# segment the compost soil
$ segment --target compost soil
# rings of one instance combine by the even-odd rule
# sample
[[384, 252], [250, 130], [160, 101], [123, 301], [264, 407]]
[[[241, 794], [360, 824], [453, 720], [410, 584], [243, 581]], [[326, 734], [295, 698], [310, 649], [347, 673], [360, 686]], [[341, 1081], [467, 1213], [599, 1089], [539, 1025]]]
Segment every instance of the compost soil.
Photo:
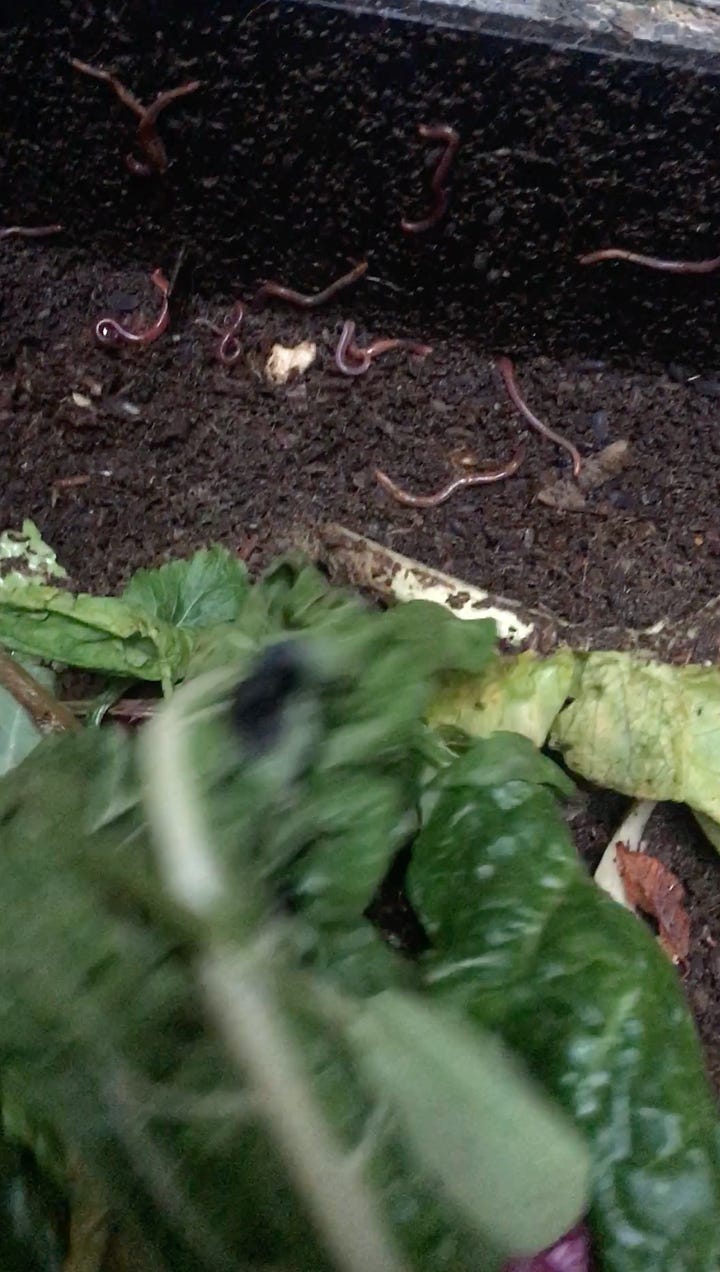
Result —
[[[6, 240], [0, 260], [0, 420], [2, 443], [1, 523], [8, 527], [32, 516], [80, 589], [117, 590], [132, 571], [218, 539], [259, 568], [287, 543], [296, 529], [332, 519], [445, 571], [581, 624], [647, 626], [665, 614], [680, 621], [720, 592], [720, 529], [717, 524], [717, 467], [720, 450], [720, 383], [711, 367], [693, 367], [689, 351], [677, 351], [687, 365], [618, 367], [581, 359], [521, 358], [516, 365], [517, 384], [533, 411], [590, 456], [615, 440], [628, 440], [629, 464], [618, 476], [590, 493], [584, 511], [563, 512], [537, 502], [538, 492], [569, 473], [567, 455], [531, 431], [524, 466], [508, 481], [460, 492], [443, 506], [423, 511], [401, 507], [379, 488], [373, 474], [377, 466], [420, 493], [439, 488], [473, 458], [480, 466], [509, 458], [524, 428], [493, 365], [493, 350], [478, 340], [438, 338], [430, 322], [423, 330], [400, 328], [390, 311], [366, 326], [360, 285], [320, 311], [305, 314], [279, 304], [247, 312], [239, 363], [229, 370], [217, 362], [218, 327], [239, 293], [220, 295], [213, 303], [194, 299], [192, 264], [183, 267], [172, 299], [170, 328], [156, 344], [113, 351], [97, 347], [92, 328], [103, 314], [146, 327], [158, 313], [159, 299], [145, 271], [98, 264], [52, 244]], [[716, 1083], [720, 1087], [720, 865], [684, 813], [671, 811], [659, 817], [650, 844], [684, 882], [692, 925], [692, 956], [685, 980]], [[344, 377], [334, 365], [334, 351], [344, 319], [357, 321], [359, 344], [374, 336], [409, 336], [434, 346], [427, 358], [388, 352], [363, 375]], [[607, 795], [594, 797], [574, 829], [585, 859], [595, 860], [620, 820], [620, 803]], [[309, 371], [283, 385], [269, 385], [263, 368], [274, 343], [293, 346], [303, 339], [315, 342], [318, 354]], [[282, 279], [293, 286], [312, 285], [312, 280]]]

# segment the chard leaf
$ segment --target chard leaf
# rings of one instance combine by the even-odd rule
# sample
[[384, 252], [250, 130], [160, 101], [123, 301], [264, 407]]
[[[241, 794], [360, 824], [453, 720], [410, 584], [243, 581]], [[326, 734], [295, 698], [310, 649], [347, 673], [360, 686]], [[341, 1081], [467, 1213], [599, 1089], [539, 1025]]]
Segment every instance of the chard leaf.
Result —
[[448, 1198], [489, 1243], [503, 1254], [531, 1254], [560, 1237], [584, 1210], [588, 1192], [589, 1160], [586, 1148], [571, 1123], [560, 1113], [497, 1040], [457, 1019], [453, 1013], [397, 991], [388, 991], [368, 1001], [349, 1031], [360, 1061], [378, 1090], [397, 1113], [412, 1150], [424, 1170], [441, 1185]]
[[562, 650], [545, 659], [531, 652], [504, 656], [496, 655], [479, 675], [472, 676], [455, 673], [444, 679], [429, 708], [428, 723], [434, 727], [455, 727], [474, 737], [486, 736], [497, 731], [508, 731], [524, 735], [539, 746], [544, 745], [551, 725], [567, 698], [574, 678], [576, 663], [575, 656], [570, 650]]
[[117, 598], [98, 598], [82, 593], [77, 595], [42, 584], [28, 582], [19, 584], [7, 580], [0, 588], [0, 642], [14, 651], [80, 668], [150, 680], [174, 680], [183, 675], [191, 645], [189, 635], [135, 609]]
[[623, 653], [591, 653], [584, 658], [572, 702], [561, 711], [552, 730], [551, 745], [559, 750], [570, 768], [596, 784], [641, 798], [684, 802], [718, 822], [720, 818], [720, 675], [717, 668], [696, 666], [677, 667], [639, 659]]
[[190, 559], [173, 561], [155, 569], [141, 569], [132, 576], [121, 598], [131, 609], [177, 628], [204, 628], [236, 621], [240, 615], [249, 590], [247, 570], [243, 562], [235, 555], [219, 545], [198, 551]]
[[[482, 1026], [496, 1028], [575, 1119], [589, 1146], [593, 1161], [592, 1227], [605, 1272], [674, 1272], [685, 1267], [711, 1272], [720, 1265], [720, 1130], [693, 1023], [672, 965], [645, 928], [592, 884], [579, 862], [541, 767], [532, 778], [531, 745], [517, 737], [514, 758], [505, 736], [481, 741], [437, 779], [434, 804], [414, 848], [408, 879], [409, 893], [435, 947], [424, 957], [426, 984]], [[475, 779], [463, 786], [458, 778], [462, 766]], [[484, 767], [494, 778], [483, 786], [480, 778]]]

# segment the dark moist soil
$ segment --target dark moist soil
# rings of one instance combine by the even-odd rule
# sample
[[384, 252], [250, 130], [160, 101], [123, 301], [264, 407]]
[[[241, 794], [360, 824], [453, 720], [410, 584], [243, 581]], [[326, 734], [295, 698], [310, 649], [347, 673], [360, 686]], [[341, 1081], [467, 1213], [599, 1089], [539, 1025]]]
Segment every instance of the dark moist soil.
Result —
[[[460, 493], [446, 505], [424, 512], [400, 507], [378, 488], [373, 473], [378, 466], [418, 491], [434, 490], [456, 472], [459, 456], [471, 454], [482, 462], [507, 459], [515, 449], [522, 424], [508, 400], [480, 333], [477, 342], [438, 340], [433, 329], [401, 331], [390, 315], [369, 330], [363, 325], [361, 285], [334, 305], [306, 315], [278, 304], [247, 316], [241, 362], [229, 371], [214, 358], [218, 338], [196, 318], [218, 324], [238, 295], [219, 296], [213, 305], [194, 301], [191, 268], [182, 273], [173, 299], [170, 331], [152, 347], [109, 352], [96, 346], [92, 327], [99, 316], [112, 312], [124, 321], [153, 321], [159, 301], [145, 272], [92, 265], [54, 246], [6, 240], [0, 257], [0, 426], [3, 436], [0, 523], [8, 527], [32, 516], [81, 589], [114, 590], [136, 569], [216, 539], [245, 554], [253, 568], [262, 566], [298, 528], [333, 519], [455, 575], [582, 623], [644, 626], [664, 615], [682, 619], [720, 593], [720, 529], [717, 524], [717, 466], [720, 449], [720, 383], [708, 368], [616, 367], [535, 357], [516, 366], [518, 384], [534, 412], [573, 439], [586, 456], [621, 438], [630, 442], [631, 462], [621, 475], [591, 495], [585, 512], [558, 512], [535, 501], [539, 488], [569, 472], [565, 454], [531, 433], [521, 474], [506, 482]], [[720, 1089], [720, 865], [684, 811], [669, 810], [653, 821], [650, 844], [683, 881], [692, 922], [692, 956], [685, 983], [705, 1043], [711, 1075]], [[427, 360], [389, 352], [363, 376], [345, 378], [334, 367], [333, 351], [344, 318], [356, 319], [361, 343], [371, 335], [406, 335], [435, 346]], [[606, 794], [594, 797], [573, 826], [584, 859], [594, 864], [620, 820], [623, 802]], [[279, 388], [268, 384], [262, 371], [272, 344], [293, 345], [307, 338], [317, 342], [317, 359], [304, 377]]]

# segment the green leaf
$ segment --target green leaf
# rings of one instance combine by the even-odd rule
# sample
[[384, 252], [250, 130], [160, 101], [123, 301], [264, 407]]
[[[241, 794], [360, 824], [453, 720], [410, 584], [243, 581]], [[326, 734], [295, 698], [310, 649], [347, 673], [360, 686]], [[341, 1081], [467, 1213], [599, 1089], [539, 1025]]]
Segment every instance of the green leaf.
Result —
[[0, 589], [0, 642], [12, 650], [75, 667], [150, 680], [172, 680], [182, 677], [191, 646], [189, 635], [138, 611], [117, 598], [96, 598], [87, 594], [74, 595], [42, 584], [31, 583], [15, 584], [7, 580]]
[[66, 1217], [60, 1193], [40, 1172], [27, 1151], [3, 1138], [0, 1131], [0, 1266], [4, 1272], [60, 1272], [66, 1247], [64, 1236]]
[[[322, 1272], [330, 1266], [266, 1125], [262, 1103], [219, 1115], [202, 1111], [229, 1093], [243, 1099], [243, 1081], [222, 1044], [222, 1030], [210, 1026], [201, 973], [216, 936], [177, 911], [157, 878], [135, 761], [138, 740], [105, 729], [46, 739], [19, 769], [0, 782], [3, 882], [0, 892], [0, 1064], [11, 1075], [15, 1126], [50, 1127], [74, 1150], [112, 1207], [113, 1226], [137, 1231], [151, 1253], [132, 1264], [134, 1271], [204, 1272], [274, 1266], [293, 1272]], [[384, 1128], [372, 1091], [361, 1085], [337, 1031], [320, 1026], [311, 1008], [317, 974], [342, 991], [368, 993], [380, 982], [401, 984], [413, 969], [398, 960], [355, 915], [352, 931], [324, 932], [318, 949], [306, 920], [282, 919], [270, 889], [260, 914], [268, 914], [246, 948], [250, 965], [267, 958], [270, 993], [276, 984], [292, 1054], [336, 1139], [346, 1151], [349, 1186], [360, 1167], [415, 1272], [458, 1272], [469, 1267], [495, 1268], [483, 1256], [483, 1244], [445, 1204], [406, 1152], [394, 1128]], [[228, 870], [228, 900], [250, 879], [250, 890], [261, 881], [253, 871], [255, 846], [236, 810], [252, 805], [253, 779], [236, 752], [223, 767], [229, 745], [225, 737], [213, 783], [211, 767], [194, 777], [214, 812], [218, 786], [236, 785], [234, 818], [227, 800], [225, 830], [234, 840], [242, 869]], [[298, 946], [306, 948], [301, 982], [287, 972], [286, 955]], [[242, 952], [246, 933], [226, 927], [223, 942]], [[183, 716], [180, 734], [194, 732], [192, 718]], [[218, 823], [207, 819], [213, 847]], [[182, 688], [169, 704], [174, 711], [186, 690]], [[146, 786], [156, 777], [149, 768], [142, 775]], [[174, 774], [188, 788], [188, 773]]]
[[24, 521], [21, 532], [7, 530], [0, 534], [0, 588], [7, 584], [17, 585], [27, 581], [48, 583], [54, 578], [67, 578], [67, 573], [57, 561], [55, 552], [43, 541], [35, 524], [29, 519]]
[[391, 1108], [396, 1111], [421, 1168], [438, 1181], [454, 1205], [488, 1242], [506, 1255], [533, 1254], [561, 1236], [584, 1211], [588, 1189], [589, 1161], [586, 1149], [572, 1125], [523, 1072], [515, 1059], [492, 1037], [459, 1021], [452, 1013], [397, 991], [388, 991], [367, 1001], [361, 1014], [348, 1029], [360, 1061]]
[[[519, 762], [512, 768], [507, 743], [494, 737], [480, 743], [437, 778], [434, 804], [414, 848], [408, 879], [409, 894], [435, 947], [424, 959], [426, 984], [483, 1027], [496, 1027], [573, 1117], [591, 1149], [594, 1179], [591, 1218], [604, 1272], [672, 1272], [685, 1267], [711, 1272], [720, 1265], [720, 1130], [694, 1026], [674, 969], [642, 924], [597, 889], [584, 873], [546, 782], [531, 778], [526, 739], [517, 739]], [[497, 780], [480, 784], [483, 765]], [[475, 779], [463, 786], [459, 777], [467, 770]]]
[[524, 735], [540, 746], [544, 745], [552, 723], [568, 697], [575, 673], [575, 655], [567, 649], [546, 658], [527, 652], [516, 655], [496, 655], [478, 676], [451, 674], [444, 679], [429, 708], [428, 723], [434, 727], [456, 727], [474, 737], [483, 737], [497, 731], [508, 731]]
[[639, 798], [685, 802], [715, 820], [720, 820], [720, 671], [715, 667], [678, 667], [642, 660], [627, 654], [609, 652], [586, 655], [571, 703], [562, 710], [551, 733], [551, 745], [560, 751], [569, 767], [590, 781]]
[[240, 615], [249, 590], [247, 569], [240, 559], [223, 547], [217, 545], [198, 551], [190, 559], [173, 561], [155, 569], [141, 569], [133, 575], [120, 598], [135, 611], [178, 628], [202, 628], [236, 621]]
[[707, 815], [696, 810], [692, 810], [695, 818], [700, 828], [713, 847], [720, 852], [720, 823]]
[[[6, 689], [0, 686], [0, 777], [21, 762], [40, 741], [43, 735], [28, 713]], [[16, 659], [43, 685], [50, 690], [54, 689], [55, 677], [51, 670], [27, 658]]]
[[485, 669], [492, 656], [496, 639], [495, 623], [488, 619], [459, 619], [445, 607], [432, 602], [419, 600], [406, 603], [387, 612], [385, 621], [388, 638], [404, 648], [408, 656], [423, 673], [435, 675], [442, 672], [477, 673]]

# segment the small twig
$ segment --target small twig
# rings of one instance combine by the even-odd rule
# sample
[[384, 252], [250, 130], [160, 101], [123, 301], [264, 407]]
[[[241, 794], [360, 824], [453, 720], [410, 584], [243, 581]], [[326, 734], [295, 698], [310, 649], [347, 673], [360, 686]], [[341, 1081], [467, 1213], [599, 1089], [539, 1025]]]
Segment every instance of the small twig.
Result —
[[375, 358], [386, 352], [403, 347], [416, 356], [423, 357], [432, 354], [432, 347], [405, 338], [391, 338], [377, 339], [364, 348], [357, 346], [354, 341], [355, 331], [355, 323], [349, 320], [344, 323], [335, 354], [335, 361], [338, 368], [343, 374], [354, 376], [367, 372]]
[[422, 124], [417, 127], [422, 139], [445, 142], [445, 148], [431, 179], [431, 190], [434, 197], [433, 207], [426, 218], [418, 221], [402, 220], [401, 227], [404, 232], [415, 234], [425, 232], [437, 224], [445, 214], [448, 204], [448, 193], [445, 186], [454, 157], [460, 142], [459, 134], [449, 125], [436, 125], [430, 126]]
[[60, 223], [46, 226], [34, 227], [11, 226], [0, 228], [0, 240], [12, 236], [27, 238], [38, 238], [53, 235], [62, 232], [64, 228]]
[[169, 303], [170, 285], [161, 270], [157, 268], [151, 276], [151, 280], [161, 293], [163, 301], [160, 313], [154, 324], [142, 331], [136, 332], [123, 326], [110, 316], [103, 316], [96, 322], [95, 335], [99, 343], [106, 346], [112, 346], [122, 343], [147, 345], [158, 339], [167, 328], [169, 321]]
[[515, 381], [513, 364], [508, 357], [503, 356], [496, 359], [496, 367], [501, 373], [509, 396], [513, 404], [520, 413], [533, 428], [542, 435], [566, 451], [573, 459], [573, 474], [577, 479], [582, 467], [582, 458], [576, 446], [565, 437], [549, 427], [533, 414], [520, 394]]
[[515, 474], [518, 470], [525, 457], [525, 447], [522, 443], [512, 459], [502, 466], [476, 474], [468, 474], [456, 477], [434, 494], [424, 495], [412, 494], [392, 481], [387, 474], [378, 469], [375, 473], [376, 480], [397, 502], [406, 506], [423, 508], [434, 507], [444, 503], [459, 489], [498, 482]]
[[582, 255], [578, 257], [578, 262], [583, 265], [591, 265], [612, 260], [622, 260], [656, 270], [678, 274], [702, 274], [712, 272], [720, 268], [720, 257], [712, 258], [698, 261], [683, 261], [667, 260], [639, 254], [624, 249], [608, 248]]
[[22, 665], [3, 649], [0, 647], [0, 683], [28, 713], [38, 728], [44, 731], [80, 731], [81, 725], [66, 705], [58, 700], [35, 679]]
[[313, 294], [305, 294], [294, 290], [272, 281], [264, 281], [261, 285], [254, 298], [254, 302], [258, 302], [263, 297], [273, 297], [279, 299], [303, 309], [315, 309], [332, 299], [337, 293], [356, 282], [366, 274], [368, 267], [368, 262], [364, 261], [358, 264], [350, 271], [336, 280], [323, 290]]
[[144, 162], [129, 154], [125, 158], [126, 165], [133, 174], [147, 177], [166, 172], [168, 165], [167, 151], [156, 129], [158, 116], [170, 102], [196, 91], [201, 85], [201, 81], [191, 81], [174, 89], [163, 91], [148, 108], [110, 72], [92, 66], [76, 58], [70, 58], [71, 65], [80, 72], [110, 85], [121, 102], [133, 112], [139, 120], [137, 135], [138, 146], [146, 158]]
[[187, 252], [187, 242], [182, 242], [178, 251], [173, 268], [170, 274], [167, 286], [168, 290], [167, 295], [171, 297], [175, 289], [180, 272], [184, 263]]

